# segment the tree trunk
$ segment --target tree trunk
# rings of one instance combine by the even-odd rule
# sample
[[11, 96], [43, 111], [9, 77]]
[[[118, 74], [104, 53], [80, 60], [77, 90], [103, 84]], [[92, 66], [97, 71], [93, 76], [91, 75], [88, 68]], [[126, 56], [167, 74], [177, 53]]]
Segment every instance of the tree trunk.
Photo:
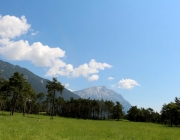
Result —
[[54, 113], [54, 106], [55, 94], [55, 90], [54, 93], [52, 105], [52, 111], [51, 116], [53, 119]]
[[16, 92], [15, 94], [14, 92], [13, 97], [11, 103], [11, 110], [10, 115], [13, 116], [14, 114], [16, 102], [17, 96]]
[[32, 106], [30, 102], [30, 108], [29, 106], [28, 114], [30, 114], [31, 110], [31, 106]]
[[2, 110], [2, 114], [4, 114], [5, 104]]
[[110, 112], [108, 109], [108, 119], [109, 121], [109, 116]]
[[39, 116], [40, 108], [40, 104], [41, 102], [39, 98], [39, 100], [38, 110], [38, 114]]
[[25, 112], [26, 106], [25, 104], [23, 107], [23, 116], [25, 116]]

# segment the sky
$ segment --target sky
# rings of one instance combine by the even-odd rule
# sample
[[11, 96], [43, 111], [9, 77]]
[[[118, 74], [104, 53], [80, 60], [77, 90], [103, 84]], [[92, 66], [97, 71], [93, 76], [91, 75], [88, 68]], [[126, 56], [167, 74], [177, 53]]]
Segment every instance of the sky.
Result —
[[175, 97], [180, 97], [180, 54], [180, 1], [176, 0], [171, 1], [165, 0], [138, 0], [134, 1], [126, 0], [93, 0], [89, 1], [79, 0], [57, 0], [51, 1], [47, 0], [29, 1], [24, 1], [20, 0], [12, 1], [1, 1], [0, 8], [0, 59], [28, 69], [37, 75], [47, 79], [51, 79], [55, 76], [68, 89], [73, 90], [79, 90], [95, 86], [105, 86], [109, 89], [113, 90], [121, 95], [134, 106], [148, 108], [150, 107], [159, 112], [163, 104], [173, 101]]

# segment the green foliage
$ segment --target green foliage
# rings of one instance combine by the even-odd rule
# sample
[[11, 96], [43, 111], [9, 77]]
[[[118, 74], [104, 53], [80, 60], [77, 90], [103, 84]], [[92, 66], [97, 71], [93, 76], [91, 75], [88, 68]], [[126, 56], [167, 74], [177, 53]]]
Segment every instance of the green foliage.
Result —
[[[48, 94], [46, 87], [47, 80], [48, 82], [49, 80], [43, 78], [36, 75], [27, 69], [25, 68], [23, 68], [19, 66], [10, 64], [10, 63], [2, 61], [1, 59], [0, 61], [0, 70], [4, 70], [2, 71], [0, 71], [1, 72], [0, 79], [0, 80], [3, 79], [7, 79], [7, 80], [16, 72], [21, 73], [19, 74], [23, 74], [23, 76], [26, 80], [33, 88], [37, 95], [39, 92], [43, 92], [45, 95]], [[66, 100], [70, 100], [71, 96], [72, 97], [75, 99], [81, 98], [79, 96], [70, 91], [65, 88], [62, 95], [58, 94], [60, 95], [57, 96], [65, 98], [63, 99]]]
[[59, 92], [61, 95], [64, 89], [64, 86], [59, 82], [56, 80], [58, 79], [53, 77], [52, 81], [48, 81], [46, 87], [48, 90], [48, 94], [51, 96], [49, 96], [51, 99], [52, 108], [51, 109], [51, 115], [53, 118], [54, 114], [54, 109], [56, 94], [56, 92]]
[[4, 80], [0, 80], [0, 109], [2, 110], [2, 114], [6, 107], [6, 103], [8, 100], [9, 95], [10, 97], [9, 93], [9, 89], [10, 91], [8, 84], [10, 83], [8, 81], [3, 79]]
[[[13, 115], [15, 111], [22, 112], [24, 117], [26, 112], [28, 114], [32, 113], [39, 114], [39, 112], [47, 112], [44, 114], [49, 114], [53, 117], [55, 115], [63, 116], [67, 117], [89, 119], [114, 119], [119, 120], [123, 118], [125, 114], [122, 112], [123, 106], [117, 101], [115, 106], [112, 101], [95, 100], [85, 99], [76, 99], [72, 98], [68, 101], [63, 99], [62, 97], [58, 97], [56, 94], [58, 91], [61, 95], [65, 87], [58, 82], [56, 78], [53, 78], [52, 81], [48, 81], [46, 85], [48, 92], [44, 101], [42, 101], [45, 96], [44, 92], [35, 93], [29, 82], [25, 79], [23, 75], [16, 72], [7, 80], [0, 78], [0, 108], [2, 111], [2, 115], [4, 110], [10, 110], [10, 114]], [[132, 106], [125, 117], [126, 118], [131, 121], [142, 122], [149, 122], [169, 124], [172, 128], [173, 125], [178, 126], [180, 125], [180, 98], [175, 97], [175, 101], [164, 105], [163, 106], [160, 114], [156, 112], [151, 108], [143, 109], [145, 108], [137, 108], [137, 106]]]
[[121, 104], [119, 103], [121, 102], [116, 102], [116, 104], [113, 108], [113, 115], [115, 119], [119, 120], [122, 116], [123, 115], [122, 108], [123, 108]]
[[105, 101], [106, 107], [107, 105], [108, 117], [107, 115], [109, 121], [110, 117], [110, 116], [113, 112], [114, 102], [110, 101]]
[[176, 96], [175, 101], [176, 102], [171, 102], [167, 104], [164, 104], [162, 108], [161, 113], [162, 120], [164, 123], [165, 124], [170, 124], [171, 128], [173, 124], [177, 126], [178, 125], [180, 125], [180, 98], [179, 100]]
[[149, 122], [160, 123], [161, 117], [160, 119], [160, 114], [157, 112], [153, 112], [155, 111], [151, 108], [143, 109], [145, 108], [137, 108], [137, 106], [132, 106], [129, 111], [128, 111], [126, 116], [128, 120], [138, 122]]
[[41, 106], [41, 102], [44, 97], [45, 96], [43, 92], [39, 92], [36, 96], [39, 101], [38, 104], [38, 113], [39, 113], [41, 109], [42, 111]]
[[[13, 115], [15, 110], [15, 109], [19, 108], [20, 111], [21, 109], [24, 116], [25, 114], [26, 109], [27, 105], [27, 102], [35, 102], [36, 98], [34, 98], [36, 94], [35, 93], [30, 84], [24, 79], [23, 75], [18, 73], [19, 72], [15, 72], [14, 75], [9, 78], [9, 80], [1, 80], [0, 83], [0, 105], [2, 112], [5, 108], [6, 105], [6, 110], [10, 110], [10, 115]], [[30, 106], [29, 108], [29, 113], [30, 111]], [[11, 100], [10, 101], [10, 102], [7, 101]], [[2, 107], [3, 105], [3, 109]]]
[[47, 116], [41, 115], [28, 115], [24, 117], [19, 113], [15, 113], [14, 117], [10, 117], [8, 113], [3, 114], [5, 115], [0, 115], [0, 139], [5, 140], [42, 140], [153, 140], [151, 139], [158, 140], [178, 140], [180, 136], [179, 129], [178, 127], [171, 128], [163, 125], [150, 123], [129, 122], [127, 121], [108, 121], [104, 120], [98, 121], [78, 119], [74, 119], [58, 117], [54, 117], [57, 119], [51, 119]]

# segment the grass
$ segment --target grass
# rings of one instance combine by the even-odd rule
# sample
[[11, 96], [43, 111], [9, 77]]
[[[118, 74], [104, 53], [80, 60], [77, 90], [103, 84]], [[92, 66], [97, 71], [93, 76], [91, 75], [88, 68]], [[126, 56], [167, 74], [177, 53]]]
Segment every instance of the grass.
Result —
[[162, 125], [158, 124], [146, 123], [139, 123], [124, 121], [102, 121], [92, 120], [74, 119], [59, 117], [54, 117], [54, 119], [50, 119], [50, 117], [41, 115], [28, 115], [24, 117], [20, 113], [15, 113], [13, 117], [6, 112], [5, 115], [0, 115], [0, 139], [5, 140], [180, 140], [180, 128], [176, 127], [169, 127]]

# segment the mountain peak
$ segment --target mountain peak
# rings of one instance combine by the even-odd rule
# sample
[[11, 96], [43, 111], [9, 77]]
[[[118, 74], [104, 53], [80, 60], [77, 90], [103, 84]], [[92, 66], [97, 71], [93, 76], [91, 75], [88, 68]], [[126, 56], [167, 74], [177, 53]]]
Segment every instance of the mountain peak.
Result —
[[106, 100], [112, 100], [114, 102], [118, 101], [123, 105], [124, 109], [124, 111], [128, 111], [129, 110], [131, 106], [130, 103], [123, 98], [122, 95], [119, 94], [112, 90], [108, 89], [104, 86], [92, 86], [94, 87], [87, 88], [82, 90], [76, 91], [73, 92], [78, 95], [82, 98], [86, 99], [91, 98], [89, 99], [103, 100], [101, 99]]

